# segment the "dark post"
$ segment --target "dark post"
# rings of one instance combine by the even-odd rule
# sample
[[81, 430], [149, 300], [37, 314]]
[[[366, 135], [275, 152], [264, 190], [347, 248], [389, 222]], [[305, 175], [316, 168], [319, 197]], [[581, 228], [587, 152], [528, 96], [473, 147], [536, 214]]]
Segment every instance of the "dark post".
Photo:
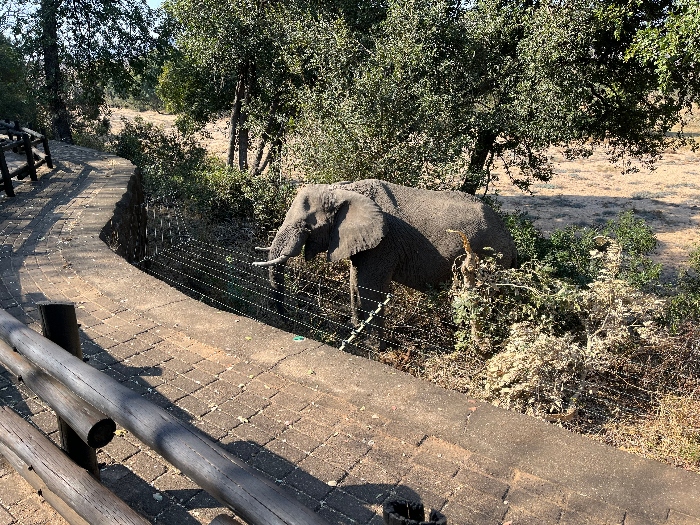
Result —
[[27, 164], [31, 180], [33, 181], [37, 181], [37, 175], [33, 151], [32, 143], [30, 135], [26, 133], [22, 133], [22, 138], [27, 159]]
[[[58, 345], [76, 357], [82, 360], [83, 356], [80, 344], [78, 325], [73, 303], [49, 302], [38, 302], [42, 325], [42, 332], [45, 337]], [[60, 416], [58, 420], [59, 433], [61, 437], [61, 447], [72, 460], [92, 474], [96, 479], [100, 480], [99, 468], [95, 450], [82, 440], [79, 436]]]
[[48, 140], [46, 134], [45, 129], [42, 128], [40, 131], [41, 133], [41, 138], [44, 151], [45, 155], [46, 164], [48, 168], [53, 169], [52, 157], [50, 153]]
[[3, 180], [4, 190], [7, 196], [12, 197], [16, 196], [14, 192], [11, 178], [5, 157], [4, 151], [0, 148], [0, 170]]

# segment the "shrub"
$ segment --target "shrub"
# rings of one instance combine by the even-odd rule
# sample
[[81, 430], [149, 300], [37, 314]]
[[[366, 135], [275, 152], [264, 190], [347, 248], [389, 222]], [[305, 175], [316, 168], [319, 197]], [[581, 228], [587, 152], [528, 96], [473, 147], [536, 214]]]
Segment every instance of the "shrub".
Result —
[[462, 273], [469, 272], [454, 289], [453, 303], [454, 319], [458, 327], [456, 352], [483, 358], [482, 370], [474, 376], [471, 387], [473, 394], [501, 405], [544, 416], [575, 412], [581, 404], [582, 393], [590, 391], [590, 386], [620, 365], [621, 355], [627, 359], [649, 342], [662, 310], [663, 301], [640, 289], [651, 278], [634, 272], [635, 267], [654, 268], [643, 255], [651, 245], [645, 225], [624, 214], [619, 219], [608, 224], [606, 231], [620, 236], [620, 241], [595, 230], [571, 228], [557, 231], [548, 239], [542, 237], [522, 215], [509, 223], [517, 226], [514, 237], [520, 245], [524, 244], [529, 258], [517, 269], [502, 270], [493, 258], [480, 259], [472, 270], [462, 268]]
[[259, 231], [276, 227], [281, 222], [294, 194], [293, 184], [283, 179], [267, 173], [255, 176], [224, 164], [220, 161], [207, 155], [205, 149], [190, 138], [176, 132], [168, 132], [137, 117], [134, 122], [124, 121], [125, 126], [112, 143], [111, 150], [116, 154], [130, 160], [142, 169], [147, 192], [156, 197], [173, 193], [202, 216], [221, 219], [233, 217], [253, 221]]

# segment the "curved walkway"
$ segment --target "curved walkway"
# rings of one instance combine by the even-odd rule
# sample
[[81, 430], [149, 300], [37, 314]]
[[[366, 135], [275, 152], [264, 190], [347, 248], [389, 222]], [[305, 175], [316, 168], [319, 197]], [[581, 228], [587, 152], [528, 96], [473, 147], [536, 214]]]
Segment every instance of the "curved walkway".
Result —
[[[381, 503], [391, 495], [420, 499], [429, 507], [442, 510], [450, 524], [640, 524], [700, 525], [700, 476], [600, 445], [546, 423], [497, 408], [442, 389], [386, 367], [309, 340], [295, 342], [291, 334], [205, 306], [127, 264], [99, 239], [126, 187], [134, 166], [121, 158], [53, 142], [52, 151], [57, 167], [35, 182], [18, 185], [16, 198], [0, 202], [0, 306], [39, 331], [36, 301], [57, 300], [76, 302], [84, 351], [90, 363], [183, 418], [289, 490], [332, 523], [381, 524]], [[114, 441], [98, 453], [104, 483], [153, 522], [173, 524], [207, 523], [224, 509], [211, 497], [127, 433], [120, 431]], [[0, 464], [0, 524], [64, 523], [3, 460]], [[0, 403], [9, 404], [55, 438], [55, 417], [42, 403], [12, 381], [0, 367]]]

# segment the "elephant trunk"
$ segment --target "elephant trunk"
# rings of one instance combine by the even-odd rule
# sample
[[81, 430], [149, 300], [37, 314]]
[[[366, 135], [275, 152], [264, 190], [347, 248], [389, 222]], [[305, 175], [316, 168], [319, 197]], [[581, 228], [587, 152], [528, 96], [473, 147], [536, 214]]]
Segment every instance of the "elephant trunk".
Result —
[[283, 266], [289, 258], [299, 255], [308, 237], [309, 232], [307, 228], [299, 225], [291, 226], [287, 226], [283, 225], [276, 235], [268, 253], [268, 260], [264, 262], [252, 263], [258, 266], [265, 266], [269, 267], [269, 277], [273, 292], [272, 297], [275, 308], [279, 314], [284, 315], [285, 311], [284, 304], [284, 295], [285, 291], [284, 282], [284, 270]]

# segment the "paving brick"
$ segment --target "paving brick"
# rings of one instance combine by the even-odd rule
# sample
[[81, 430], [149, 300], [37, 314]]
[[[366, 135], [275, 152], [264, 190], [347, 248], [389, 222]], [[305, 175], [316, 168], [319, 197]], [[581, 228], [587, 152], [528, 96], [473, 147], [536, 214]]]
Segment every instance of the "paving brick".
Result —
[[0, 525], [10, 525], [14, 523], [14, 519], [4, 508], [0, 507]]
[[258, 409], [253, 408], [247, 405], [241, 404], [235, 398], [234, 400], [230, 400], [223, 403], [218, 406], [219, 410], [220, 410], [234, 416], [234, 417], [241, 418], [247, 420], [258, 412]]
[[224, 429], [227, 431], [231, 430], [244, 422], [244, 418], [235, 416], [217, 409], [214, 409], [203, 416], [203, 421], [219, 428]]
[[190, 395], [188, 395], [177, 401], [177, 406], [185, 410], [189, 413], [196, 417], [201, 417], [206, 414], [211, 410], [207, 404], [200, 400]]
[[575, 493], [568, 497], [566, 508], [567, 513], [576, 513], [588, 516], [592, 522], [602, 525], [618, 525], [623, 522], [625, 515], [625, 510], [612, 506], [596, 499]]
[[516, 470], [511, 484], [513, 488], [521, 489], [551, 501], [560, 506], [565, 506], [571, 493], [560, 485], [551, 482], [519, 470]]
[[194, 396], [210, 404], [218, 405], [233, 398], [241, 392], [240, 388], [228, 382], [218, 380], [205, 386], [194, 393]]
[[425, 431], [415, 425], [405, 422], [390, 421], [383, 426], [382, 430], [391, 436], [405, 442], [416, 446], [423, 442], [426, 437]]
[[398, 477], [389, 473], [381, 466], [367, 460], [363, 460], [351, 470], [341, 483], [342, 489], [360, 499], [369, 503], [382, 503], [389, 495], [399, 481]]
[[124, 463], [127, 466], [136, 474], [145, 481], [151, 482], [166, 472], [167, 470], [166, 466], [160, 461], [149, 455], [144, 452], [139, 452], [127, 459]]
[[449, 497], [451, 502], [456, 502], [476, 512], [480, 515], [487, 516], [494, 520], [500, 521], [508, 510], [508, 505], [500, 498], [489, 495], [467, 486], [462, 486]]
[[219, 379], [230, 383], [241, 388], [249, 383], [252, 379], [243, 373], [237, 370], [231, 369], [227, 369], [218, 375]]
[[475, 510], [455, 502], [450, 501], [440, 510], [446, 516], [448, 524], [463, 525], [495, 525], [501, 522], [492, 516], [482, 514]]
[[303, 451], [308, 454], [317, 449], [323, 441], [298, 430], [298, 426], [294, 424], [294, 426], [285, 430], [279, 437], [279, 439]]
[[334, 490], [326, 497], [325, 502], [327, 506], [347, 516], [351, 516], [353, 520], [361, 523], [365, 523], [372, 519], [375, 513], [366, 503], [358, 499], [352, 495], [342, 490]]
[[[654, 520], [647, 517], [632, 513], [626, 513], [624, 521], [624, 525], [655, 525], [660, 522], [658, 520]], [[664, 525], [667, 523], [664, 520]]]
[[197, 368], [185, 373], [184, 376], [193, 381], [202, 387], [216, 381], [216, 377], [198, 368]]
[[326, 408], [314, 403], [306, 403], [295, 398], [291, 400], [284, 398], [285, 392], [283, 391], [272, 398], [273, 404], [286, 407], [291, 410], [300, 413], [305, 419], [309, 419], [321, 425], [331, 428], [341, 423], [344, 417], [341, 413], [331, 409]]
[[513, 474], [512, 469], [506, 465], [497, 462], [487, 457], [472, 453], [467, 459], [465, 463], [465, 467], [470, 470], [474, 470], [495, 478], [508, 481], [512, 478]]
[[191, 364], [176, 358], [174, 358], [163, 362], [162, 365], [165, 368], [179, 374], [183, 374], [193, 369], [193, 367]]
[[267, 443], [266, 447], [270, 452], [274, 453], [292, 463], [296, 464], [303, 460], [308, 454], [305, 452], [286, 442], [283, 438], [279, 437]]
[[664, 525], [700, 525], [700, 518], [690, 516], [671, 509], [668, 516], [667, 520]]
[[289, 425], [279, 421], [270, 418], [264, 413], [261, 412], [254, 415], [250, 418], [250, 423], [263, 430], [273, 436], [279, 436]]
[[396, 487], [395, 487], [390, 498], [393, 499], [406, 499], [412, 501], [419, 501], [423, 503], [426, 508], [439, 509], [443, 508], [447, 501], [447, 497], [442, 494], [438, 494], [426, 489], [417, 489], [405, 484], [401, 483]]
[[461, 469], [455, 477], [454, 482], [455, 492], [458, 492], [461, 487], [466, 485], [470, 488], [494, 497], [499, 499], [503, 499], [509, 489], [509, 485], [501, 481], [467, 469]]
[[256, 455], [252, 463], [253, 466], [270, 476], [276, 480], [281, 480], [296, 468], [295, 464], [286, 460], [286, 459], [266, 450], [261, 450], [261, 452]]
[[536, 516], [541, 519], [543, 524], [548, 523], [557, 523], [562, 513], [562, 508], [549, 500], [540, 496], [530, 493], [521, 489], [511, 489], [508, 493], [504, 501], [508, 503], [509, 507], [515, 511], [523, 511]]
[[532, 512], [536, 513], [534, 515], [529, 512], [521, 509], [510, 507], [503, 520], [504, 523], [511, 523], [514, 525], [553, 525], [558, 524], [560, 516], [556, 516], [555, 520], [552, 516], [545, 516], [538, 514], [536, 510]]
[[261, 446], [265, 445], [272, 440], [274, 436], [263, 430], [249, 423], [243, 423], [231, 431], [231, 433], [239, 437], [239, 439], [253, 442]]
[[242, 439], [234, 434], [231, 433], [220, 440], [221, 445], [229, 452], [244, 461], [248, 462], [262, 450], [262, 447], [256, 443]]
[[27, 496], [28, 492], [33, 491], [30, 486], [18, 473], [12, 473], [0, 479], [0, 503], [6, 506], [10, 506], [17, 503]]
[[205, 372], [217, 378], [226, 368], [220, 364], [213, 361], [209, 359], [205, 359], [197, 363], [197, 370]]
[[217, 441], [221, 439], [228, 434], [228, 430], [214, 425], [208, 422], [201, 419], [196, 419], [190, 423], [211, 439]]
[[135, 446], [120, 436], [115, 436], [111, 442], [102, 449], [116, 462], [121, 463], [138, 452], [139, 448]]
[[175, 387], [183, 391], [188, 394], [191, 394], [196, 391], [203, 387], [193, 380], [183, 375], [178, 375], [177, 377], [169, 381], [167, 385]]
[[313, 455], [337, 466], [345, 470], [350, 470], [371, 448], [369, 445], [344, 434], [339, 434], [331, 437], [314, 450]]
[[367, 458], [384, 467], [393, 475], [400, 477], [404, 476], [412, 467], [412, 463], [411, 459], [418, 449], [414, 446], [390, 437], [382, 437], [374, 440], [371, 450], [367, 454]]

